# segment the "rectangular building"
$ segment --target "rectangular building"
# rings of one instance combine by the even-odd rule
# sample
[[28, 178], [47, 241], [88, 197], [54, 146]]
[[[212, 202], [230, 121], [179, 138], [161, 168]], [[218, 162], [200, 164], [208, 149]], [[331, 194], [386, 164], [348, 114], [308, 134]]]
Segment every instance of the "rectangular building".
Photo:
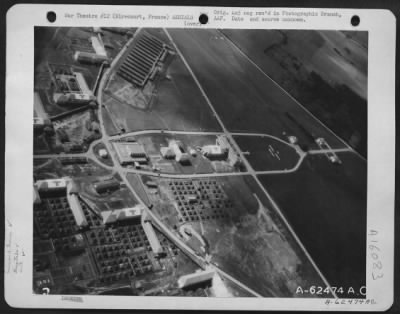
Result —
[[100, 64], [104, 62], [108, 62], [109, 60], [110, 59], [106, 56], [100, 55], [93, 53], [82, 51], [76, 51], [74, 55], [74, 60], [82, 63], [99, 64]]
[[78, 197], [77, 189], [73, 181], [69, 180], [67, 186], [67, 200], [72, 212], [76, 223], [78, 227], [84, 227], [88, 225], [88, 223], [82, 209], [81, 204]]
[[154, 254], [158, 255], [163, 253], [163, 249], [160, 243], [152, 225], [150, 220], [146, 218], [142, 218], [142, 226], [148, 240], [151, 248]]
[[45, 112], [41, 97], [39, 93], [35, 91], [34, 96], [34, 114], [33, 123], [35, 128], [39, 128], [43, 127], [47, 124], [50, 124], [47, 113]]
[[175, 160], [183, 164], [189, 162], [190, 160], [189, 154], [184, 150], [182, 142], [177, 140], [171, 140], [169, 143], [169, 147], [174, 151], [175, 155]]
[[147, 155], [143, 145], [136, 142], [113, 142], [112, 144], [115, 150], [118, 159], [121, 165], [133, 164], [136, 162], [140, 164], [144, 164], [148, 162]]
[[104, 224], [108, 224], [113, 223], [117, 221], [121, 221], [136, 218], [140, 218], [144, 209], [145, 208], [141, 205], [139, 204], [135, 206], [130, 208], [127, 208], [119, 209], [103, 211], [100, 213]]
[[99, 181], [94, 183], [93, 185], [96, 191], [96, 192], [100, 194], [117, 190], [120, 188], [120, 183], [119, 181], [115, 179], [110, 179], [112, 180]]
[[71, 67], [67, 65], [59, 64], [48, 64], [49, 70], [52, 75], [52, 78], [55, 89], [53, 96], [53, 101], [60, 105], [82, 105], [87, 104], [96, 99], [92, 92], [89, 88], [83, 75], [81, 72], [77, 72]]
[[67, 186], [67, 182], [66, 179], [62, 178], [60, 179], [54, 179], [40, 180], [36, 181], [35, 185], [36, 185], [38, 191], [40, 192], [55, 191], [59, 191], [66, 190]]
[[[95, 51], [96, 55], [100, 56], [107, 57], [107, 53], [104, 47], [104, 45], [100, 37], [94, 36], [92, 36], [90, 40], [91, 40], [92, 46]], [[100, 35], [101, 34], [97, 35], [100, 36]]]
[[87, 221], [84, 214], [80, 203], [77, 194], [72, 194], [68, 193], [67, 196], [68, 203], [70, 207], [72, 212], [77, 226], [80, 227], [84, 227], [88, 225]]
[[206, 145], [202, 147], [201, 151], [204, 156], [210, 159], [223, 159], [227, 157], [228, 153], [228, 151], [220, 146], [221, 145]]
[[178, 279], [178, 284], [179, 288], [184, 288], [190, 286], [208, 281], [211, 281], [214, 276], [215, 272], [212, 268], [208, 270], [200, 271], [190, 274], [182, 276]]

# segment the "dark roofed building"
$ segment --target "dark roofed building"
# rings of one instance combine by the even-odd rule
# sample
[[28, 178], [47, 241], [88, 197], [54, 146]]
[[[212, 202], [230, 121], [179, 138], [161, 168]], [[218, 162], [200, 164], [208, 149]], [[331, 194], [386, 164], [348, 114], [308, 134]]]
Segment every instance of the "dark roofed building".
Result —
[[109, 180], [103, 181], [99, 181], [94, 183], [94, 185], [93, 185], [96, 191], [96, 192], [100, 194], [117, 190], [120, 188], [120, 182], [114, 178]]

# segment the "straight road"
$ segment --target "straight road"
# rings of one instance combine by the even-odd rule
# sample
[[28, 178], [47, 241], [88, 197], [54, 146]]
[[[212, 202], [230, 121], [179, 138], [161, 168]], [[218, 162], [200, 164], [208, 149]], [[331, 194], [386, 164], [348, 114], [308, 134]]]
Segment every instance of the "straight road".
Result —
[[[189, 65], [185, 58], [179, 49], [171, 36], [165, 28], [164, 30], [166, 34], [184, 63], [206, 101], [216, 118], [225, 134], [230, 140], [232, 144], [239, 153], [242, 160], [249, 172], [262, 190], [270, 201], [276, 211], [277, 212], [296, 241], [324, 283], [326, 287], [332, 288], [331, 287], [327, 280], [318, 267], [298, 237], [289, 223], [276, 203], [271, 196], [264, 187], [259, 180], [256, 173], [247, 160], [237, 144], [234, 139], [231, 133], [227, 129], [222, 121], [204, 90]], [[336, 299], [337, 297], [334, 292], [333, 294]], [[252, 63], [253, 65], [257, 66], [253, 61]]]
[[[163, 224], [159, 219], [144, 203], [137, 193], [133, 188], [130, 183], [127, 179], [126, 174], [123, 167], [119, 163], [114, 154], [110, 154], [114, 164], [114, 168], [120, 175], [122, 179], [135, 197], [144, 207], [147, 213], [152, 219], [153, 223], [160, 229], [160, 231], [172, 241], [188, 255], [194, 261], [198, 264], [203, 265], [203, 269], [208, 263], [206, 260], [196, 255], [194, 251], [189, 247], [178, 237], [174, 233], [170, 231], [168, 227]], [[111, 66], [108, 70], [105, 76], [101, 81], [99, 87], [99, 92], [97, 96], [99, 104], [99, 116], [100, 124], [103, 136], [103, 140], [109, 152], [112, 152], [112, 148], [110, 142], [110, 138], [107, 134], [105, 128], [101, 110], [102, 110], [102, 91], [103, 91], [105, 82], [108, 80], [108, 77], [121, 56], [122, 56], [125, 49], [123, 49], [114, 60]], [[236, 280], [237, 279], [232, 278], [239, 286], [247, 291], [252, 294], [255, 294], [252, 290], [245, 285]], [[139, 30], [138, 29], [134, 35], [138, 34]]]

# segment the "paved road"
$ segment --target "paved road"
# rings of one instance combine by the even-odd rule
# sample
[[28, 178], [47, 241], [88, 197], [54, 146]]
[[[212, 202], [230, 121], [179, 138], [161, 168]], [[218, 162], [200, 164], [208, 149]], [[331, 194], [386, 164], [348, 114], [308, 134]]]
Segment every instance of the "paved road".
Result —
[[344, 140], [340, 137], [327, 126], [319, 119], [306, 108], [299, 102], [289, 93], [283, 88], [274, 80], [258, 66], [255, 62], [236, 45], [233, 41], [220, 31], [218, 30], [221, 35], [222, 36], [242, 55], [255, 67], [272, 82], [280, 89], [289, 97], [300, 107], [317, 121], [318, 121], [321, 126], [327, 130], [341, 142], [350, 150], [356, 154], [358, 156], [366, 162], [366, 158], [364, 157], [356, 151]]
[[[145, 130], [125, 133], [118, 135], [109, 136], [106, 131], [103, 119], [102, 110], [107, 110], [102, 103], [102, 97], [103, 91], [117, 63], [137, 34], [140, 30], [139, 28], [134, 36], [128, 42], [115, 58], [108, 69], [104, 71], [103, 76], [100, 80], [97, 97], [99, 105], [99, 119], [101, 130], [103, 135], [102, 139], [94, 141], [86, 153], [68, 154], [57, 154], [35, 155], [35, 159], [57, 158], [68, 157], [86, 157], [94, 161], [100, 166], [119, 173], [124, 182], [138, 201], [143, 205], [156, 227], [199, 265], [203, 268], [208, 267], [212, 267], [224, 277], [229, 279], [253, 295], [259, 297], [263, 297], [214, 265], [210, 265], [205, 259], [195, 254], [195, 252], [163, 223], [144, 203], [127, 179], [127, 174], [131, 173], [136, 174], [151, 175], [166, 178], [201, 178], [235, 176], [251, 175], [265, 194], [279, 215], [298, 244], [310, 261], [316, 271], [324, 282], [326, 286], [331, 287], [315, 263], [271, 196], [260, 182], [257, 176], [263, 174], [282, 174], [297, 171], [308, 154], [324, 154], [332, 152], [355, 152], [351, 147], [346, 144], [347, 148], [326, 150], [311, 150], [307, 153], [301, 151], [298, 147], [279, 138], [268, 134], [258, 133], [245, 133], [229, 132], [222, 121], [204, 90], [187, 62], [170, 35], [166, 29], [165, 32], [191, 75], [207, 103], [224, 132], [209, 132], [158, 130]], [[241, 159], [248, 171], [242, 172], [217, 173], [195, 174], [176, 174], [156, 173], [152, 171], [122, 167], [112, 152], [111, 141], [119, 140], [129, 136], [134, 136], [154, 133], [176, 134], [193, 135], [220, 135], [224, 134], [230, 141], [235, 150], [239, 153]], [[293, 168], [289, 169], [269, 171], [255, 171], [250, 164], [234, 139], [234, 136], [255, 136], [272, 138], [294, 148], [299, 156], [299, 160]], [[108, 166], [101, 162], [95, 155], [93, 151], [93, 147], [100, 142], [104, 143], [115, 166]], [[240, 51], [249, 61], [261, 71], [263, 71], [243, 53]]]
[[[203, 257], [197, 256], [193, 250], [189, 247], [177, 236], [166, 226], [161, 221], [146, 205], [133, 188], [130, 183], [127, 179], [126, 174], [127, 170], [123, 168], [115, 158], [114, 154], [110, 153], [110, 158], [112, 158], [114, 164], [114, 168], [120, 175], [122, 179], [135, 197], [142, 204], [145, 209], [147, 213], [152, 219], [153, 222], [160, 231], [178, 246], [182, 250], [194, 261], [203, 268], [207, 267], [207, 262]], [[112, 152], [112, 148], [110, 142], [110, 138], [107, 134], [105, 128], [101, 110], [102, 110], [102, 91], [103, 91], [105, 82], [107, 82], [108, 78], [114, 66], [123, 53], [124, 49], [123, 49], [114, 60], [110, 68], [105, 74], [100, 83], [99, 90], [97, 97], [99, 104], [99, 119], [102, 132], [103, 136], [103, 141], [109, 151]], [[237, 280], [233, 278], [230, 280], [234, 281], [244, 289], [254, 294], [254, 292], [246, 286], [237, 281]]]
[[[190, 73], [192, 76], [195, 82], [216, 118], [225, 134], [230, 140], [235, 149], [239, 152], [241, 159], [252, 176], [262, 190], [270, 201], [276, 211], [284, 222], [290, 232], [313, 266], [315, 270], [319, 275], [326, 287], [331, 287], [327, 280], [318, 267], [300, 240], [287, 220], [278, 206], [264, 187], [259, 180], [256, 173], [247, 160], [237, 144], [234, 139], [231, 133], [228, 131], [205, 92], [183, 55], [166, 29], [164, 29], [165, 32]], [[258, 69], [258, 66], [251, 61], [253, 65], [255, 65]]]

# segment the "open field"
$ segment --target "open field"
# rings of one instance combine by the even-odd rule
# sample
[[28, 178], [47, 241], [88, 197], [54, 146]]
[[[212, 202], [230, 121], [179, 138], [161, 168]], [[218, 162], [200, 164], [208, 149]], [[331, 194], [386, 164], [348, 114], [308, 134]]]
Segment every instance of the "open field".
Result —
[[282, 138], [286, 135], [296, 135], [303, 144], [315, 147], [314, 138], [323, 136], [332, 147], [341, 147], [345, 145], [340, 141], [296, 103], [293, 99], [286, 94], [242, 55], [238, 49], [216, 30], [188, 30], [170, 29], [169, 32], [181, 51], [225, 125], [230, 131], [243, 132], [267, 133]]
[[300, 157], [294, 148], [275, 139], [267, 137], [253, 136], [233, 136], [242, 151], [246, 153], [246, 158], [255, 171], [284, 170], [293, 168], [297, 163]]
[[331, 164], [324, 155], [308, 156], [297, 172], [281, 175], [258, 176], [260, 180], [278, 204], [299, 237], [330, 284], [337, 287], [342, 286], [346, 288], [352, 287], [358, 291], [359, 287], [365, 285], [366, 234], [367, 178], [366, 163], [362, 162], [354, 153], [342, 153], [338, 154], [343, 164], [339, 165]]
[[[207, 250], [211, 257], [211, 263], [219, 267], [227, 273], [262, 295], [268, 297], [276, 296], [285, 297], [298, 296], [294, 292], [298, 286], [321, 285], [322, 281], [287, 230], [258, 186], [250, 176], [222, 177], [218, 178], [187, 180], [170, 180], [161, 179], [156, 176], [142, 176], [149, 201], [155, 206], [152, 210], [165, 224], [178, 233], [182, 226], [191, 226], [206, 242]], [[185, 206], [185, 198], [198, 192], [202, 194], [196, 202]], [[203, 254], [197, 243], [190, 238], [187, 242], [199, 255]], [[157, 183], [157, 187], [148, 188], [146, 182], [152, 181]]]
[[284, 30], [235, 30], [223, 29], [223, 33], [261, 68], [266, 73], [292, 95], [303, 105], [365, 157], [367, 150], [367, 90], [368, 32], [312, 31]]
[[[234, 167], [229, 165], [227, 158], [223, 158], [211, 160], [202, 155], [200, 148], [207, 145], [215, 145], [217, 136], [215, 135], [174, 134], [166, 133], [155, 133], [153, 134], [144, 134], [136, 136], [135, 139], [140, 143], [144, 145], [145, 150], [149, 157], [152, 165], [158, 168], [160, 173], [189, 174], [217, 173], [237, 171]], [[189, 162], [183, 165], [173, 159], [164, 159], [161, 155], [160, 151], [161, 147], [168, 147], [170, 140], [177, 140], [181, 142], [184, 149], [189, 155]], [[191, 156], [190, 152], [192, 149], [196, 150], [196, 154]]]

